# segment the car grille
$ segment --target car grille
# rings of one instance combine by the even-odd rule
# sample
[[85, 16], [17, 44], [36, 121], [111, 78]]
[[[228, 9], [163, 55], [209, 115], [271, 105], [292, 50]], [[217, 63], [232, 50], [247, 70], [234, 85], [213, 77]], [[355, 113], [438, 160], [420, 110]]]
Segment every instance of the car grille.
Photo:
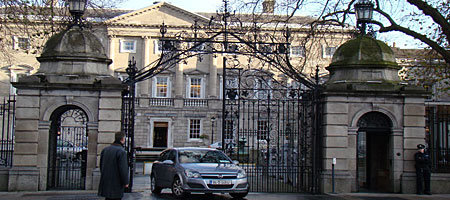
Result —
[[216, 185], [208, 184], [208, 187], [212, 189], [229, 189], [233, 187], [233, 185]]
[[201, 176], [203, 177], [201, 178], [206, 179], [236, 179], [237, 177], [238, 176], [231, 174], [227, 174], [229, 175], [225, 174], [221, 175], [221, 176], [220, 178], [219, 174], [206, 174]]
[[191, 188], [203, 188], [205, 187], [201, 184], [195, 183], [188, 183], [188, 186]]

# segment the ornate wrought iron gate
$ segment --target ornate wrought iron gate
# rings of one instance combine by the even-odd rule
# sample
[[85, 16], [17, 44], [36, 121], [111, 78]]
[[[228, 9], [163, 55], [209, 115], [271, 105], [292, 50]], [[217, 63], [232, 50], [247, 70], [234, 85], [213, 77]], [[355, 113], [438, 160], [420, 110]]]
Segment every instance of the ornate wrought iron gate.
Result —
[[85, 189], [88, 145], [87, 124], [88, 120], [86, 115], [82, 109], [72, 106], [58, 108], [52, 115], [52, 121], [49, 140], [49, 158], [48, 162], [49, 166], [48, 171], [48, 189], [81, 190]]
[[127, 70], [128, 78], [124, 82], [128, 87], [122, 91], [122, 106], [121, 127], [121, 131], [125, 133], [126, 137], [125, 148], [128, 154], [127, 156], [128, 160], [129, 170], [129, 186], [126, 190], [126, 192], [131, 192], [133, 187], [133, 180], [135, 169], [135, 152], [136, 154], [134, 139], [134, 131], [135, 99], [135, 88], [136, 82], [135, 78], [136, 72], [136, 63], [133, 58], [129, 63]]
[[272, 79], [273, 74], [257, 70], [227, 69], [225, 80], [225, 94], [223, 116], [223, 142], [225, 151], [231, 156], [233, 160], [238, 160], [246, 171], [250, 184], [250, 190], [254, 192], [318, 192], [320, 167], [320, 139], [318, 122], [320, 118], [320, 106], [317, 95], [318, 89], [308, 89], [299, 84], [284, 81], [278, 82]]

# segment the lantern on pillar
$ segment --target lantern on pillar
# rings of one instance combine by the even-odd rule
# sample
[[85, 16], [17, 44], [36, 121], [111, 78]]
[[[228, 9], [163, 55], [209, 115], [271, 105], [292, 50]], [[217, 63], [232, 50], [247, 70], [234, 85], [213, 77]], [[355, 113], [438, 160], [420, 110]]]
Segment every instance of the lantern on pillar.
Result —
[[366, 34], [366, 29], [367, 23], [371, 22], [373, 13], [374, 5], [370, 0], [359, 0], [354, 6], [356, 14], [357, 24], [362, 34]]
[[69, 11], [71, 14], [73, 18], [73, 20], [71, 26], [71, 27], [76, 25], [80, 27], [82, 27], [82, 17], [86, 9], [87, 1], [88, 0], [67, 0]]

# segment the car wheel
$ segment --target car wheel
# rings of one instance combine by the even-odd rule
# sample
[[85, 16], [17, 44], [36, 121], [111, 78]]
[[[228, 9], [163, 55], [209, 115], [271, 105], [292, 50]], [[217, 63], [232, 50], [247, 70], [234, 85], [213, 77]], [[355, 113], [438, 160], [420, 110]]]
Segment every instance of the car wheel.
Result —
[[163, 188], [161, 188], [157, 186], [155, 177], [152, 173], [150, 180], [151, 192], [154, 194], [160, 194], [162, 189]]
[[234, 198], [245, 198], [243, 197], [247, 196], [248, 192], [244, 192], [246, 193], [230, 193], [230, 195]]
[[179, 177], [175, 177], [173, 183], [172, 182], [172, 187], [171, 189], [174, 196], [178, 198], [182, 198], [188, 195], [188, 193], [184, 191], [184, 189], [182, 187], [182, 182], [180, 178]]

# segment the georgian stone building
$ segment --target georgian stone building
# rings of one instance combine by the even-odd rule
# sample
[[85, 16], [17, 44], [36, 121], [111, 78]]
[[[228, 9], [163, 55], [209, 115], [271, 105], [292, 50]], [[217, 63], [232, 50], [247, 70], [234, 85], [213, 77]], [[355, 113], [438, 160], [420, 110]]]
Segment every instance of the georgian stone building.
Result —
[[[200, 57], [193, 57], [149, 79], [137, 84], [137, 94], [138, 100], [136, 122], [136, 146], [147, 148], [160, 147], [160, 148], [186, 146], [205, 146], [221, 140], [221, 119], [215, 122], [213, 132], [211, 118], [217, 118], [221, 115], [222, 83], [222, 55], [207, 54]], [[192, 13], [167, 3], [159, 3], [148, 7], [118, 16], [107, 21], [106, 34], [108, 38], [108, 45], [109, 57], [113, 59], [111, 67], [118, 77], [126, 77], [125, 69], [130, 59], [134, 58], [139, 69], [147, 67], [161, 55], [161, 47], [159, 39], [161, 37], [160, 28], [163, 23], [168, 26], [168, 35], [185, 30], [190, 31], [194, 23], [205, 25], [209, 23], [211, 14], [202, 13], [198, 14]], [[351, 34], [349, 30], [336, 30], [324, 35], [325, 39], [320, 39], [309, 47], [308, 54], [311, 58], [305, 66], [304, 73], [309, 74], [315, 70], [315, 66], [320, 65], [322, 74], [327, 72], [323, 69], [330, 61], [333, 52], [340, 44], [350, 38]], [[297, 38], [292, 45], [292, 61], [296, 64], [301, 65], [299, 57], [306, 57], [305, 48]], [[293, 24], [292, 32], [293, 38], [301, 37], [307, 34], [301, 28], [294, 28], [299, 24]], [[309, 18], [300, 18], [303, 23]], [[210, 140], [214, 136], [214, 141]], [[210, 135], [214, 132], [215, 136]]]
[[[146, 148], [160, 147], [161, 148], [181, 146], [206, 146], [221, 139], [221, 119], [215, 122], [213, 132], [211, 118], [216, 118], [220, 115], [222, 92], [222, 55], [207, 54], [200, 57], [193, 57], [147, 80], [138, 83], [136, 91], [137, 96], [136, 117], [136, 146]], [[105, 47], [108, 56], [113, 62], [109, 67], [119, 79], [124, 80], [127, 76], [125, 70], [128, 66], [128, 61], [134, 58], [138, 69], [151, 67], [153, 62], [158, 59], [161, 54], [160, 29], [164, 22], [168, 27], [168, 34], [174, 34], [191, 29], [195, 22], [203, 26], [208, 24], [211, 17], [215, 15], [210, 13], [193, 13], [164, 2], [160, 2], [135, 11], [123, 12], [115, 11], [116, 15], [107, 20], [101, 25], [93, 27], [93, 31]], [[327, 74], [325, 69], [337, 47], [350, 38], [353, 33], [351, 29], [330, 29], [319, 38], [307, 42], [301, 39], [307, 35], [307, 29], [301, 26], [312, 19], [307, 17], [296, 17], [290, 26], [292, 35], [291, 56], [293, 64], [303, 67], [303, 72], [309, 75], [314, 73], [315, 67], [319, 66], [321, 75]], [[18, 35], [11, 38], [11, 54], [15, 56], [13, 61], [2, 59], [0, 64], [2, 71], [2, 96], [15, 93], [15, 89], [6, 83], [16, 81], [18, 76], [31, 74], [35, 73], [39, 66], [36, 57], [39, 51], [35, 43], [41, 42]], [[268, 19], [260, 25], [270, 32], [274, 27]], [[245, 20], [251, 20], [250, 16], [240, 15]], [[261, 14], [260, 18], [268, 18], [269, 14]]]

